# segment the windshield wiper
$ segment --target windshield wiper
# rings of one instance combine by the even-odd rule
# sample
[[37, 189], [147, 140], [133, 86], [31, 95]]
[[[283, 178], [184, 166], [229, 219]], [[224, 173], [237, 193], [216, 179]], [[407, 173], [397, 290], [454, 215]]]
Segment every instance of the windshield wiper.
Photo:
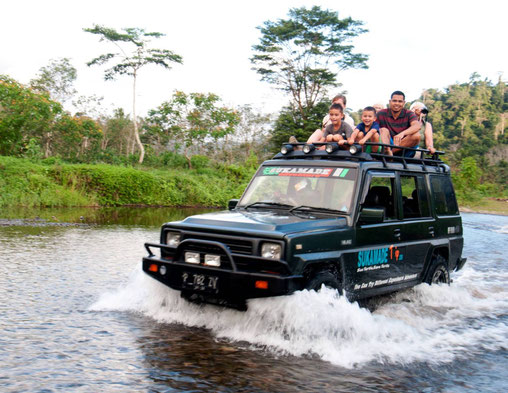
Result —
[[259, 201], [252, 203], [245, 206], [244, 208], [247, 209], [254, 206], [262, 205], [275, 206], [280, 207], [289, 208], [293, 207], [293, 205], [275, 202], [265, 201]]
[[289, 212], [291, 213], [299, 211], [313, 211], [338, 214], [336, 213], [342, 214], [346, 214], [346, 212], [342, 210], [331, 209], [329, 208], [317, 207], [306, 205], [299, 205], [301, 206], [296, 206], [290, 209]]

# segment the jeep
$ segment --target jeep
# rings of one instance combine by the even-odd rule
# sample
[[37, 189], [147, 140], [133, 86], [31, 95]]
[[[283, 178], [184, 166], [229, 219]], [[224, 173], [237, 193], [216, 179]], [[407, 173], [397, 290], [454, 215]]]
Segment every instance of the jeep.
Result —
[[[431, 155], [424, 149], [402, 148], [402, 156], [389, 156], [379, 153], [367, 153], [357, 144], [344, 151], [335, 143], [311, 144], [287, 144], [270, 160], [264, 162], [256, 172], [240, 199], [230, 200], [228, 210], [187, 217], [181, 221], [166, 223], [161, 228], [159, 244], [146, 243], [147, 257], [143, 257], [143, 270], [153, 278], [180, 292], [182, 297], [194, 302], [204, 302], [246, 310], [246, 299], [285, 295], [301, 290], [319, 290], [323, 285], [335, 289], [352, 301], [364, 299], [411, 287], [421, 283], [450, 283], [450, 272], [461, 269], [466, 261], [462, 256], [463, 242], [462, 224], [448, 166], [440, 160], [441, 151]], [[407, 150], [417, 154], [420, 158], [405, 157]]]

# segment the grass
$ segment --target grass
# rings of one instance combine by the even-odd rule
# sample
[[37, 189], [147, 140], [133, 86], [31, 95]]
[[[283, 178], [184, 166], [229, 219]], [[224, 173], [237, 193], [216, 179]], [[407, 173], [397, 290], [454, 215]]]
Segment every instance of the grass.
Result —
[[[29, 207], [69, 207], [92, 206], [165, 206], [226, 207], [228, 199], [239, 198], [255, 170], [233, 165], [212, 168], [208, 167], [193, 170], [178, 168], [138, 168], [99, 164], [64, 164], [59, 162], [48, 165], [41, 163], [33, 162], [28, 159], [0, 156], [0, 207], [24, 206]], [[461, 211], [508, 215], [508, 200], [486, 197], [473, 201], [466, 201], [459, 196]]]
[[47, 165], [32, 162], [27, 159], [8, 157], [0, 157], [0, 206], [54, 207], [93, 206], [123, 206], [127, 205], [150, 206], [196, 206], [225, 207], [228, 200], [240, 196], [254, 170], [231, 166], [223, 166], [215, 168], [202, 168], [198, 170], [180, 169], [158, 169], [138, 168], [99, 164], [66, 164], [58, 163]]
[[483, 197], [480, 201], [461, 204], [459, 209], [464, 212], [472, 212], [503, 215], [508, 215], [508, 199], [503, 199], [488, 197]]

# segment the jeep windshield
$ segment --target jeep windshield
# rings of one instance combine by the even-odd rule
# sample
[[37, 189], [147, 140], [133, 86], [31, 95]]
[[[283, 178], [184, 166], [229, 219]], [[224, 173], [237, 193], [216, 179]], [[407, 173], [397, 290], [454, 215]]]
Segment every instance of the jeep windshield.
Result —
[[268, 166], [260, 169], [240, 200], [237, 206], [244, 208], [277, 208], [292, 209], [299, 207], [324, 211], [338, 211], [344, 213], [350, 213], [356, 178], [356, 169], [348, 168], [317, 166]]

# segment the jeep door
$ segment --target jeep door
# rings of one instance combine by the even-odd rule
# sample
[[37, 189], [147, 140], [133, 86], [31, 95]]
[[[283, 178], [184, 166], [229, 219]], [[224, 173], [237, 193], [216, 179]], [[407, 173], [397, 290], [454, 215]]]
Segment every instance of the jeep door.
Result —
[[430, 207], [427, 183], [424, 174], [405, 172], [399, 172], [397, 175], [397, 183], [398, 193], [400, 197], [398, 202], [400, 207], [399, 212], [400, 244], [406, 247], [406, 253], [407, 257], [404, 266], [406, 278], [413, 277], [413, 279], [419, 279], [425, 265], [425, 261], [431, 257], [430, 253], [431, 245], [436, 233], [435, 220], [432, 216]]
[[[410, 256], [407, 252], [406, 246], [401, 242], [401, 222], [398, 212], [399, 206], [398, 202], [399, 198], [396, 174], [392, 171], [370, 171], [366, 174], [360, 200], [360, 214], [357, 214], [355, 248], [346, 258], [345, 276], [346, 290], [351, 291], [358, 297], [370, 296], [387, 291], [390, 286], [405, 280], [406, 270], [405, 266]], [[361, 212], [365, 209], [374, 209], [383, 212], [382, 217], [376, 222], [362, 222]]]

